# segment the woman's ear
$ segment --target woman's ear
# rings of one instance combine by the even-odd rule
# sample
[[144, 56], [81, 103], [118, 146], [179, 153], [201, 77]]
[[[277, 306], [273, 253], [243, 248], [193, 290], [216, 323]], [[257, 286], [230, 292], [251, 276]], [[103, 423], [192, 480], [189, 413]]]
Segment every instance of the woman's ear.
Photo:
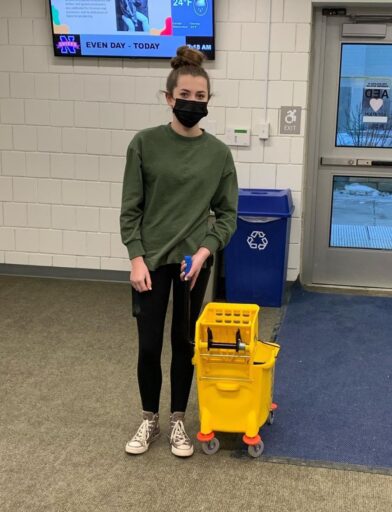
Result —
[[167, 92], [165, 92], [165, 97], [168, 105], [172, 108], [174, 107], [175, 101], [171, 94]]

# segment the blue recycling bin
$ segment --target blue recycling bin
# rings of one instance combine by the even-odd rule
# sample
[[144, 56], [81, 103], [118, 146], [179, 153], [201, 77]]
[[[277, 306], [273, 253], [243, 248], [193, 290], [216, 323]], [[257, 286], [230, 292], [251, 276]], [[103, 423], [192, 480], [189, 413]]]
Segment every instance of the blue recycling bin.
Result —
[[247, 303], [254, 303], [262, 306], [273, 307], [281, 306], [284, 294], [287, 271], [288, 248], [291, 218], [294, 209], [290, 189], [240, 189], [238, 210], [237, 229], [230, 242], [224, 252], [225, 280], [226, 284], [226, 298], [228, 302]]

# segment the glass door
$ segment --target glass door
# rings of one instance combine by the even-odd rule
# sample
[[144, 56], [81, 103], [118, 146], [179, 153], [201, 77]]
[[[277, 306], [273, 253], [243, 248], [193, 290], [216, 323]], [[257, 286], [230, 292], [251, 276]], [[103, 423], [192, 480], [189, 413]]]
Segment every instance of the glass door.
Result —
[[389, 18], [378, 17], [374, 36], [374, 24], [366, 23], [365, 15], [358, 20], [349, 15], [342, 17], [326, 17], [319, 14], [318, 23], [322, 23], [324, 43], [318, 83], [318, 119], [313, 118], [316, 136], [313, 164], [310, 170], [314, 198], [311, 203], [310, 213], [313, 220], [307, 222], [305, 233], [307, 240], [307, 282], [315, 284], [385, 288], [392, 288], [392, 107], [391, 103], [392, 83], [392, 28]]

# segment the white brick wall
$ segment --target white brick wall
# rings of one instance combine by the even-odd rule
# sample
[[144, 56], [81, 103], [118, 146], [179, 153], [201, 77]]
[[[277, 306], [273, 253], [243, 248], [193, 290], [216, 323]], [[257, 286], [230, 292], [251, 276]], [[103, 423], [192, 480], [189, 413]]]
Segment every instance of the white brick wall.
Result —
[[100, 256], [105, 257], [103, 256], [110, 257], [110, 234], [106, 233], [87, 233], [87, 254], [90, 256]]
[[23, 48], [16, 46], [5, 45], [0, 47], [0, 71], [23, 71]]
[[123, 177], [124, 173], [125, 161], [125, 157], [101, 156], [99, 159], [99, 181], [122, 182]]
[[50, 125], [50, 103], [44, 100], [26, 99], [25, 102], [25, 118], [26, 124], [41, 125]]
[[1, 72], [0, 73], [0, 98], [5, 97], [9, 97], [10, 95], [9, 77], [9, 73]]
[[10, 203], [4, 203], [4, 222], [3, 222], [5, 226], [20, 226], [25, 227], [27, 224], [27, 205], [22, 203]]
[[49, 71], [48, 48], [45, 46], [24, 46], [23, 51], [24, 72], [39, 72], [44, 73]]
[[118, 129], [124, 129], [124, 112], [123, 105], [119, 104], [111, 103], [99, 103], [99, 128]]
[[251, 79], [253, 76], [254, 58], [254, 54], [250, 52], [231, 52], [228, 57], [228, 65], [227, 70], [228, 78], [239, 79]]
[[48, 126], [40, 126], [37, 128], [38, 138], [38, 150], [46, 152], [61, 152], [62, 148], [62, 129]]
[[40, 231], [37, 229], [15, 228], [15, 247], [16, 251], [29, 252], [39, 252], [39, 237]]
[[4, 262], [7, 264], [11, 264], [28, 265], [29, 263], [29, 255], [30, 254], [19, 251], [20, 252], [14, 252], [10, 251], [12, 252], [6, 252]]
[[4, 151], [2, 153], [2, 174], [10, 176], [24, 176], [26, 173], [26, 156], [24, 152]]
[[[159, 90], [164, 89], [169, 66], [167, 61], [87, 59], [61, 59], [53, 56], [48, 4], [46, 0], [0, 0], [0, 263], [129, 270], [127, 255], [119, 237], [119, 213], [126, 148], [134, 135], [139, 129], [170, 121], [171, 114]], [[300, 136], [287, 137], [279, 134], [279, 110], [282, 105], [301, 105], [306, 116], [311, 32], [311, 0], [273, 0], [270, 13], [268, 0], [247, 0], [245, 9], [238, 0], [216, 1], [216, 61], [205, 63], [212, 80], [213, 95], [209, 107], [209, 118], [203, 121], [204, 127], [214, 126], [218, 137], [224, 141], [227, 126], [244, 126], [252, 129], [251, 147], [231, 149], [236, 162], [240, 186], [255, 188], [292, 187], [295, 206], [289, 257], [289, 279], [298, 274], [300, 254], [304, 149], [304, 128]], [[257, 135], [258, 124], [266, 119], [270, 124], [270, 139], [261, 142]]]
[[75, 155], [75, 176], [77, 180], [99, 181], [99, 165], [100, 157], [96, 156], [85, 154], [87, 155]]
[[82, 231], [99, 232], [100, 230], [100, 213], [99, 208], [87, 207], [77, 207], [76, 210], [76, 223], [77, 229]]
[[90, 129], [86, 131], [87, 137], [87, 145], [86, 149], [87, 153], [91, 154], [102, 155], [111, 155], [111, 131], [102, 129], [96, 130]]
[[37, 202], [38, 197], [37, 184], [37, 180], [32, 178], [13, 178], [13, 200], [19, 202]]
[[277, 23], [275, 24], [271, 24], [271, 45], [270, 50], [273, 52], [293, 52], [295, 48], [296, 25], [292, 23]]
[[32, 177], [38, 177], [38, 178], [50, 176], [50, 154], [46, 153], [32, 153], [28, 152], [30, 153], [26, 153], [26, 175]]
[[62, 199], [61, 186], [61, 180], [45, 179], [39, 179], [37, 185], [38, 183], [38, 202], [41, 204], [49, 203], [50, 204], [57, 204], [61, 203]]
[[93, 76], [85, 76], [83, 80], [84, 86], [84, 99], [91, 101], [108, 101], [110, 96], [110, 78], [106, 76]]
[[35, 80], [36, 98], [55, 99], [59, 98], [59, 79], [58, 75], [45, 73], [35, 74]]
[[34, 254], [29, 254], [28, 257], [28, 264], [30, 265], [43, 266], [52, 266], [53, 258], [51, 255], [45, 254], [36, 253]]
[[8, 24], [6, 19], [0, 19], [0, 43], [1, 45], [5, 45], [8, 44]]
[[75, 172], [75, 159], [74, 155], [62, 154], [50, 154], [50, 162], [51, 176], [54, 178], [59, 178], [70, 179], [74, 178]]
[[35, 98], [35, 79], [34, 74], [24, 73], [11, 73], [10, 76], [11, 92], [11, 96], [15, 98]]
[[33, 43], [33, 24], [31, 19], [19, 19], [9, 19], [8, 23], [9, 31], [9, 43], [12, 45], [29, 45]]
[[76, 208], [71, 206], [53, 205], [51, 213], [52, 227], [56, 229], [63, 229], [72, 230], [76, 229]]
[[12, 127], [10, 126], [4, 125], [0, 125], [0, 149], [11, 149], [13, 148], [12, 135]]
[[62, 142], [63, 152], [68, 153], [86, 153], [87, 141], [86, 130], [77, 128], [64, 128], [62, 131]]
[[24, 124], [24, 101], [20, 99], [3, 99], [0, 101], [1, 113], [1, 122], [4, 124]]
[[250, 172], [250, 188], [275, 188], [276, 184], [276, 164], [260, 164], [256, 163], [251, 165]]
[[73, 180], [63, 181], [62, 186], [62, 203], [65, 205], [86, 205], [86, 183], [81, 181]]
[[69, 101], [49, 101], [50, 115], [50, 124], [54, 126], [59, 126], [66, 127], [74, 125], [74, 106], [73, 102]]
[[40, 17], [44, 17], [46, 12], [47, 2], [44, 0], [21, 0], [21, 11], [23, 17], [33, 17], [31, 18]]
[[65, 254], [82, 256], [87, 254], [86, 233], [73, 231], [63, 231], [63, 248]]
[[238, 184], [240, 188], [249, 188], [250, 178], [250, 164], [240, 162], [242, 163], [237, 163], [236, 168], [237, 174]]
[[14, 147], [16, 150], [31, 151], [37, 151], [37, 132], [36, 127], [32, 126], [24, 126], [13, 126], [13, 133]]
[[54, 255], [53, 258], [53, 266], [58, 267], [62, 267], [73, 268], [77, 267], [77, 259], [75, 256], [63, 255]]
[[13, 195], [12, 178], [0, 176], [0, 200], [3, 201], [12, 201], [13, 197]]
[[282, 58], [282, 72], [281, 76], [282, 80], [291, 80], [296, 81], [303, 80], [307, 80], [308, 74], [308, 53], [300, 53], [296, 54], [288, 53], [283, 53]]
[[103, 232], [118, 233], [118, 229], [119, 217], [120, 212], [119, 209], [109, 208], [100, 208], [100, 227], [99, 231]]
[[78, 268], [91, 269], [100, 269], [101, 267], [101, 258], [95, 257], [86, 257], [82, 256], [84, 257], [77, 257], [76, 260], [76, 265]]
[[62, 241], [62, 231], [50, 229], [43, 230], [39, 230], [39, 249], [41, 253], [51, 253], [60, 254], [63, 252]]
[[42, 228], [48, 228], [52, 226], [55, 227], [52, 223], [51, 207], [49, 205], [35, 204], [27, 204], [27, 224], [29, 227]]

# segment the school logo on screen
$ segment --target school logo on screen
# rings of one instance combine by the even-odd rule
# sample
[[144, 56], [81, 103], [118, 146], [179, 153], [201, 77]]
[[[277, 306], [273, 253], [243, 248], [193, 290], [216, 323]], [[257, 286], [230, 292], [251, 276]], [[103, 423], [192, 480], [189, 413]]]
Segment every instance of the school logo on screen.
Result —
[[200, 16], [204, 16], [207, 13], [208, 9], [208, 0], [194, 0], [194, 9], [196, 14]]
[[57, 35], [55, 43], [56, 54], [61, 55], [73, 55], [73, 56], [81, 54], [80, 37], [79, 35]]

